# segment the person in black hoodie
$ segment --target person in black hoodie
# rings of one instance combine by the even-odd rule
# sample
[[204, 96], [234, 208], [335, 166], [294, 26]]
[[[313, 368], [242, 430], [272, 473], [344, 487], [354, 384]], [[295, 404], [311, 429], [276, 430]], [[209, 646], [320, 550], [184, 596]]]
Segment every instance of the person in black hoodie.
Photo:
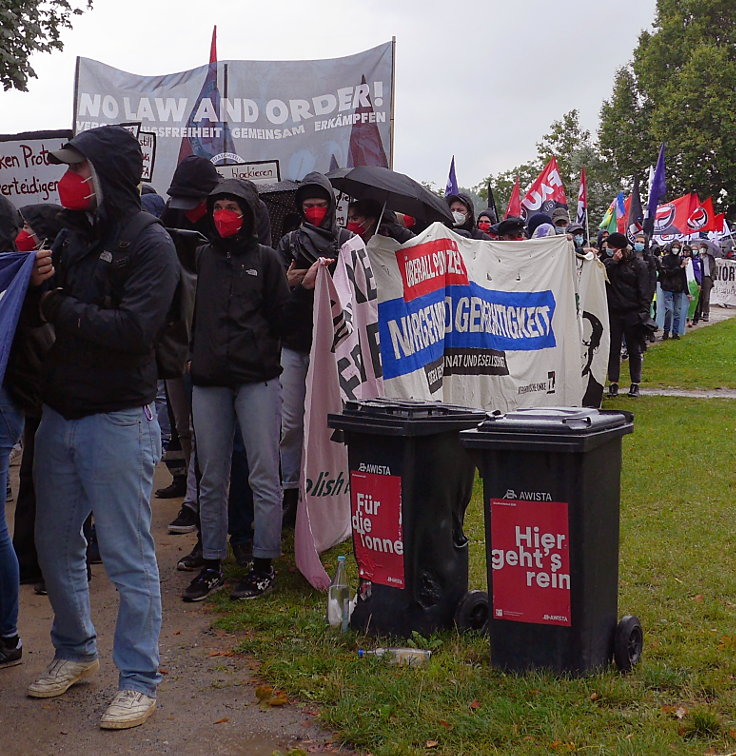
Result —
[[667, 253], [661, 258], [659, 270], [659, 280], [663, 295], [664, 320], [662, 340], [668, 340], [671, 332], [674, 340], [680, 340], [682, 294], [689, 294], [685, 269], [687, 265], [687, 259], [680, 256], [681, 243], [677, 240], [665, 248]]
[[276, 575], [271, 561], [281, 554], [282, 498], [279, 474], [279, 440], [281, 425], [280, 338], [290, 335], [296, 323], [311, 319], [312, 292], [319, 260], [306, 271], [292, 293], [279, 257], [273, 249], [258, 243], [255, 230], [258, 196], [250, 183], [233, 179], [221, 182], [208, 197], [208, 209], [219, 236], [199, 251], [191, 367], [193, 417], [201, 472], [200, 493], [200, 514], [203, 551], [203, 569], [182, 595], [185, 601], [200, 601], [224, 584], [221, 562], [227, 555], [227, 493], [235, 423], [241, 430], [249, 465], [249, 480], [254, 500], [253, 567], [232, 593], [232, 599], [255, 599], [274, 590]]
[[81, 132], [61, 149], [50, 153], [51, 161], [69, 166], [58, 185], [61, 204], [67, 208], [50, 256], [43, 250], [37, 253], [33, 282], [41, 319], [53, 324], [57, 338], [43, 364], [43, 414], [36, 438], [34, 477], [37, 499], [36, 546], [54, 616], [51, 636], [56, 654], [47, 671], [27, 688], [28, 695], [37, 699], [57, 696], [98, 669], [96, 634], [91, 620], [82, 524], [91, 512], [95, 517], [99, 547], [107, 573], [119, 592], [119, 611], [114, 643], [114, 660], [119, 670], [119, 690], [99, 722], [103, 729], [122, 729], [142, 724], [155, 710], [157, 685], [160, 681], [158, 640], [161, 622], [160, 584], [153, 539], [150, 534], [152, 477], [161, 452], [161, 434], [153, 409], [158, 375], [153, 343], [166, 321], [177, 282], [176, 254], [170, 237], [156, 219], [140, 210], [139, 184], [144, 160], [138, 141], [121, 126], [104, 126]]
[[456, 194], [448, 195], [445, 199], [453, 215], [454, 220], [453, 229], [461, 235], [474, 240], [491, 240], [491, 237], [481, 231], [476, 227], [474, 207], [471, 198], [464, 194], [460, 193]]
[[634, 256], [623, 234], [615, 233], [609, 235], [607, 242], [613, 254], [604, 260], [608, 280], [606, 286], [610, 328], [610, 346], [608, 366], [609, 388], [609, 397], [618, 396], [622, 340], [625, 335], [629, 358], [629, 368], [631, 380], [629, 396], [638, 398], [642, 367], [642, 348], [644, 333], [643, 324], [649, 316], [649, 280], [647, 266], [642, 260]]
[[[381, 204], [374, 200], [360, 200], [350, 203], [348, 210], [348, 221], [346, 225], [347, 230], [361, 237], [366, 245], [375, 234], [392, 238], [401, 244], [405, 243], [415, 237], [414, 233], [399, 223], [394, 212], [383, 208]], [[379, 218], [382, 222], [378, 229]]]
[[[315, 172], [306, 175], [295, 195], [295, 205], [302, 219], [300, 227], [285, 235], [279, 243], [278, 248], [290, 287], [297, 287], [307, 271], [319, 257], [336, 260], [341, 246], [355, 235], [351, 231], [337, 226], [335, 196], [329, 180], [322, 174]], [[281, 380], [283, 396], [281, 443], [281, 474], [285, 520], [290, 525], [295, 519], [299, 493], [299, 484], [304, 434], [303, 426], [306, 378], [312, 341], [312, 318], [311, 314], [312, 296], [309, 316], [294, 324], [295, 329], [283, 339], [281, 358], [282, 369]]]

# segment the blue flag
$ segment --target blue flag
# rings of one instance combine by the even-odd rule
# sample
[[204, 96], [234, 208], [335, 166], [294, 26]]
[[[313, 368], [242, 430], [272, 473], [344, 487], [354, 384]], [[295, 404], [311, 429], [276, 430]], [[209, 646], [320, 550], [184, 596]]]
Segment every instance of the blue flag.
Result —
[[451, 161], [451, 163], [448, 178], [445, 190], [445, 197], [452, 195], [457, 195], [459, 192], [456, 176], [455, 169], [454, 154]]
[[644, 226], [645, 233], [651, 234], [653, 230], [658, 206], [664, 198], [666, 194], [665, 155], [665, 142], [661, 146], [656, 167], [649, 188], [649, 193], [647, 207], [647, 216]]
[[35, 259], [35, 253], [19, 252], [0, 253], [0, 384], [3, 380], [20, 313], [22, 308]]

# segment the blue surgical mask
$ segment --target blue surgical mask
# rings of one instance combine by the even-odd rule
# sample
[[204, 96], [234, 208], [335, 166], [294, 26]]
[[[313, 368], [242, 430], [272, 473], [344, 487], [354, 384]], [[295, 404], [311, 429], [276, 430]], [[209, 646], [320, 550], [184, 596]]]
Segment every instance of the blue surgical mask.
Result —
[[694, 256], [698, 256], [700, 254], [700, 250], [696, 249], [693, 249], [692, 251], [692, 255]]
[[636, 252], [640, 252], [644, 251], [645, 246], [644, 243], [636, 242], [634, 245], [634, 249]]
[[615, 251], [613, 248], [606, 247], [605, 251], [607, 255], [607, 256], [611, 257], [614, 255]]
[[583, 236], [579, 235], [575, 235], [573, 238], [574, 242], [576, 246], [582, 246], [584, 240]]

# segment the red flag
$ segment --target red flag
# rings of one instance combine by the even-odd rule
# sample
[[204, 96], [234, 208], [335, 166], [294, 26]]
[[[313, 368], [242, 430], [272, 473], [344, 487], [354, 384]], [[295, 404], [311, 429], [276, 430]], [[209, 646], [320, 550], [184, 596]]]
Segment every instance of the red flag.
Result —
[[216, 25], [215, 25], [212, 32], [210, 52], [209, 63], [217, 63], [216, 35]]
[[577, 204], [576, 222], [586, 227], [587, 201], [587, 181], [585, 168], [581, 168], [581, 173]]
[[725, 213], [721, 213], [716, 215], [713, 223], [714, 226], [713, 230], [717, 233], [723, 233], [725, 228], [725, 222], [726, 218]]
[[[374, 112], [370, 97], [367, 95], [368, 105], [357, 105], [354, 114], [354, 122], [351, 129], [348, 154], [347, 167], [364, 166], [375, 166], [388, 167], [388, 162], [378, 125], [370, 121], [370, 115]], [[361, 77], [361, 85], [366, 86], [366, 76]]]
[[[690, 233], [694, 233], [710, 231], [719, 231], [722, 226], [716, 229], [715, 222], [716, 216], [711, 197], [708, 197], [703, 203], [697, 202], [692, 212], [687, 220], [687, 226]], [[697, 193], [695, 197], [697, 201]]]
[[539, 212], [549, 212], [558, 207], [568, 208], [567, 199], [555, 157], [553, 156], [532, 185], [521, 203], [522, 211], [526, 216]]
[[521, 217], [521, 203], [520, 190], [519, 177], [517, 176], [509, 201], [507, 209], [504, 218], [507, 218], [511, 216], [516, 217]]
[[661, 236], [689, 234], [693, 232], [688, 229], [688, 220], [699, 203], [697, 195], [690, 193], [662, 205], [658, 206], [654, 224], [654, 235]]

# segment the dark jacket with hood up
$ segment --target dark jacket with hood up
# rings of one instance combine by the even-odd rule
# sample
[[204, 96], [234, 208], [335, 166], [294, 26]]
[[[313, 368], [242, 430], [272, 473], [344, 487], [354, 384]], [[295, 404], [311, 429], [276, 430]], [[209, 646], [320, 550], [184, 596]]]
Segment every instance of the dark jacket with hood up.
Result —
[[682, 266], [682, 259], [679, 254], [672, 254], [672, 247], [670, 247], [665, 255], [661, 258], [659, 274], [659, 279], [662, 290], [677, 293], [688, 293], [687, 276], [685, 270]]
[[[321, 173], [313, 172], [306, 175], [295, 194], [295, 206], [303, 220], [299, 228], [285, 235], [279, 243], [277, 250], [281, 258], [284, 269], [288, 269], [293, 261], [297, 269], [307, 269], [320, 257], [337, 259], [340, 247], [354, 235], [351, 231], [338, 227], [336, 219], [336, 203], [332, 186], [327, 178]], [[312, 341], [312, 327], [311, 304], [313, 300], [313, 292], [307, 292], [310, 296], [310, 315], [295, 325], [294, 330], [283, 338], [283, 346], [302, 353], [309, 353]], [[329, 201], [327, 214], [319, 227], [307, 222], [302, 214], [302, 201], [318, 195]], [[334, 264], [329, 270], [334, 270]]]
[[[97, 204], [95, 211], [64, 211], [62, 218], [63, 229], [53, 245], [54, 276], [44, 290], [52, 290], [41, 303], [41, 315], [55, 327], [56, 341], [44, 363], [43, 402], [68, 419], [138, 407], [151, 403], [156, 395], [157, 371], [153, 343], [165, 322], [177, 281], [177, 263], [173, 243], [163, 227], [155, 221], [129, 240], [125, 232], [140, 212], [139, 184], [142, 171], [142, 154], [137, 140], [121, 126], [105, 126], [79, 133], [68, 144], [84, 155], [93, 166]], [[118, 249], [121, 239], [129, 242], [125, 249]]]
[[648, 272], [646, 265], [642, 260], [627, 252], [620, 262], [608, 257], [604, 262], [608, 279], [606, 287], [609, 313], [613, 316], [623, 316], [629, 326], [643, 323], [643, 316], [649, 314], [650, 302]]
[[448, 205], [457, 200], [463, 203], [467, 209], [466, 221], [460, 226], [452, 226], [454, 230], [462, 235], [475, 240], [491, 240], [491, 237], [477, 228], [473, 203], [469, 196], [461, 193], [454, 195], [450, 195], [445, 198]]
[[257, 220], [258, 195], [251, 182], [229, 179], [220, 183], [208, 198], [209, 215], [217, 198], [234, 199], [240, 207], [243, 215], [242, 229], [235, 235], [227, 238], [218, 237], [198, 251], [198, 278], [193, 327], [191, 377], [195, 385], [236, 387], [243, 384], [270, 380], [280, 375], [280, 339], [292, 331], [295, 324], [307, 319], [311, 324], [311, 292], [299, 287], [290, 293], [284, 269], [275, 250], [259, 243], [254, 231]]

